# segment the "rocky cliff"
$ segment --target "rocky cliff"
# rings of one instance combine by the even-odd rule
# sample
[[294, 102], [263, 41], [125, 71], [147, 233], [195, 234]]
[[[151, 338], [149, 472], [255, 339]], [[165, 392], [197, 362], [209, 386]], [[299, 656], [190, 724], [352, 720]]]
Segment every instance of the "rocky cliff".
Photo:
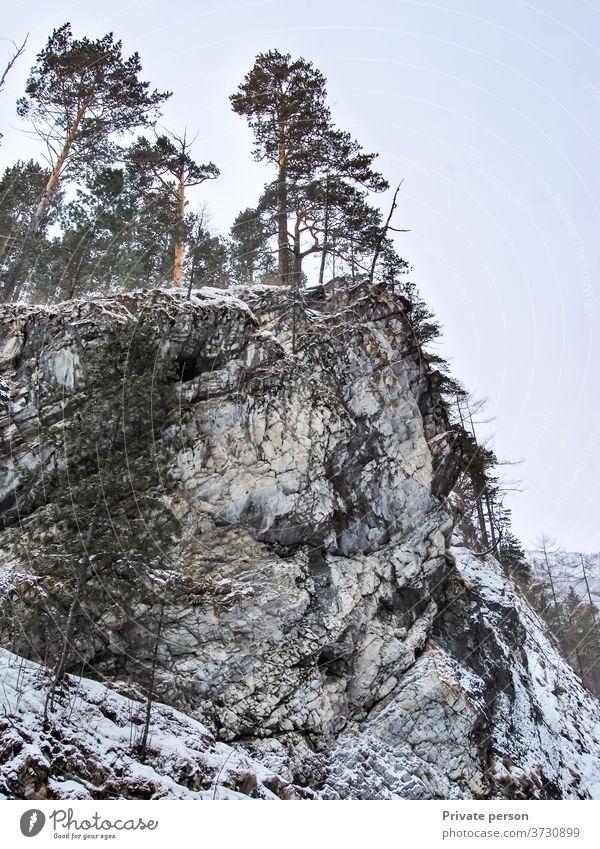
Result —
[[[8, 717], [0, 757], [4, 795], [119, 797], [241, 795], [290, 798], [599, 798], [600, 708], [558, 656], [542, 625], [502, 574], [496, 561], [451, 548], [454, 517], [449, 496], [458, 470], [438, 376], [421, 353], [405, 299], [366, 285], [329, 287], [312, 292], [295, 312], [283, 290], [266, 286], [235, 294], [199, 289], [189, 300], [175, 291], [145, 292], [47, 307], [5, 305], [0, 314], [0, 355], [6, 410], [0, 420], [4, 466], [0, 478], [0, 497], [5, 518], [2, 551], [2, 628]], [[67, 670], [49, 714], [33, 691], [49, 689], [52, 677], [36, 664], [56, 665], [63, 633], [68, 632]], [[150, 688], [155, 704], [143, 765], [135, 748], [144, 695]], [[146, 352], [135, 368], [114, 370], [115, 351], [130, 352], [142, 336]], [[83, 739], [77, 713], [104, 715], [94, 739]], [[97, 505], [84, 508], [87, 481], [99, 482]], [[118, 739], [120, 776], [107, 752], [106, 738]], [[105, 471], [117, 455], [123, 471], [107, 487]], [[102, 442], [102, 419], [108, 411], [110, 438]], [[133, 407], [150, 411], [126, 423]], [[65, 491], [75, 494], [65, 519]]]

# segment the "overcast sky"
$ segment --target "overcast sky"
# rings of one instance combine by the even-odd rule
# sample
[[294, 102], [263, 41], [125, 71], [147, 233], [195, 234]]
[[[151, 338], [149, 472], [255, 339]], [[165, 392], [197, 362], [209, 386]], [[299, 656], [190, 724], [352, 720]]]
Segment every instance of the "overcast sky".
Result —
[[412, 263], [412, 278], [444, 326], [442, 352], [451, 362], [454, 374], [478, 395], [488, 395], [498, 456], [524, 462], [512, 472], [523, 480], [523, 491], [511, 497], [515, 530], [526, 545], [545, 531], [571, 549], [600, 550], [599, 492], [600, 405], [598, 324], [600, 320], [600, 50], [600, 0], [503, 0], [502, 4], [491, 0], [328, 0], [241, 2], [106, 0], [102, 2], [5, 2], [0, 16], [2, 36], [18, 40], [30, 32], [28, 52], [11, 75], [0, 102], [3, 138], [0, 161], [3, 166], [37, 150], [20, 132], [14, 106], [34, 56], [53, 28], [69, 20], [76, 34], [97, 37], [112, 29], [123, 40], [125, 51], [140, 51], [146, 79], [158, 88], [174, 91], [162, 120], [171, 131], [199, 132], [194, 152], [199, 161], [213, 160], [221, 169], [221, 179], [203, 186], [194, 201], [207, 201], [216, 227], [226, 233], [237, 211], [255, 203], [268, 172], [251, 161], [251, 136], [242, 119], [231, 112], [228, 100], [260, 51], [274, 48], [310, 59], [326, 75], [334, 120], [370, 150], [380, 152], [379, 166], [392, 184], [404, 177], [396, 225], [412, 231], [398, 236], [399, 253]]

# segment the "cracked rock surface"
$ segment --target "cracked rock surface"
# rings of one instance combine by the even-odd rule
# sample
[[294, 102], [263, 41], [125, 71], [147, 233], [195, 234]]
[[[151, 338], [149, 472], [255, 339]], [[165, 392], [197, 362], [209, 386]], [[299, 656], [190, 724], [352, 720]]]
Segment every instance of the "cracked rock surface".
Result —
[[[178, 521], [177, 565], [182, 581], [205, 587], [201, 602], [191, 593], [179, 593], [176, 614], [167, 618], [157, 651], [156, 698], [165, 704], [155, 734], [185, 739], [193, 722], [210, 741], [203, 748], [227, 746], [237, 753], [231, 780], [224, 783], [188, 752], [196, 784], [173, 777], [173, 760], [156, 755], [153, 769], [164, 777], [143, 792], [160, 796], [217, 791], [263, 798], [587, 798], [600, 796], [600, 709], [557, 654], [542, 625], [500, 572], [496, 561], [449, 549], [454, 520], [446, 498], [454, 482], [447, 421], [435, 374], [415, 343], [405, 299], [364, 285], [349, 291], [318, 290], [306, 296], [294, 352], [289, 301], [282, 288], [260, 287], [236, 294], [198, 289], [189, 301], [177, 291], [144, 292], [47, 307], [9, 305], [0, 309], [0, 367], [8, 395], [0, 422], [3, 452], [0, 498], [6, 516], [0, 577], [6, 595], [53, 577], [49, 563], [27, 561], [15, 539], [40, 534], [40, 496], [31, 481], [56, 460], [56, 444], [39, 440], [38, 425], [74, 416], [86, 392], [86, 363], [91, 351], [110, 347], [114, 329], [143, 320], [161, 357], [175, 364], [164, 426], [156, 436], [165, 445], [162, 496]], [[97, 611], [97, 636], [86, 645], [87, 675], [105, 682], [135, 682], [138, 668], [151, 662], [155, 633], [114, 608]], [[68, 772], [80, 793], [138, 797], [137, 783], [117, 782], [99, 767], [96, 784], [70, 758]], [[44, 634], [32, 632], [17, 652], [36, 662], [43, 658]], [[24, 775], [5, 766], [3, 793], [20, 795]], [[52, 778], [52, 761], [42, 752], [46, 780], [29, 782], [42, 794]], [[39, 682], [41, 673], [30, 666], [23, 680]], [[7, 705], [18, 727], [19, 699]], [[102, 762], [100, 741], [93, 757]]]

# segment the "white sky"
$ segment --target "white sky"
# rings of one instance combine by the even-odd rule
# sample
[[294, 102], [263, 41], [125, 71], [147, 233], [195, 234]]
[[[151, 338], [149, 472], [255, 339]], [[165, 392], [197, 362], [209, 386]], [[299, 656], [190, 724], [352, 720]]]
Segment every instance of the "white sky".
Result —
[[600, 0], [503, 0], [441, 0], [437, 3], [414, 0], [295, 0], [222, 3], [204, 0], [72, 2], [5, 2], [0, 17], [0, 35], [17, 40], [30, 31], [29, 50], [11, 75], [0, 101], [1, 167], [37, 150], [20, 132], [14, 106], [34, 57], [54, 27], [71, 20], [75, 34], [97, 37], [112, 29], [123, 40], [125, 52], [140, 51], [146, 77], [155, 87], [174, 91], [162, 122], [175, 132], [199, 132], [194, 153], [199, 161], [212, 160], [221, 168], [221, 179], [203, 186], [196, 200], [207, 200], [216, 227], [226, 232], [238, 210], [255, 203], [268, 172], [250, 160], [251, 136], [243, 120], [231, 112], [228, 100], [260, 51], [275, 48], [311, 59], [327, 78], [334, 119], [368, 149], [380, 152], [379, 165], [391, 183], [404, 179], [396, 226], [412, 229], [398, 238], [399, 252], [413, 265], [412, 277], [445, 328], [442, 352], [450, 360], [455, 375], [479, 395], [489, 396], [497, 454], [524, 463], [513, 472], [523, 480], [523, 492], [512, 496], [514, 528], [526, 545], [544, 530], [572, 549], [600, 550], [599, 491], [600, 403], [598, 395], [600, 297], [597, 280], [600, 252], [600, 49]]

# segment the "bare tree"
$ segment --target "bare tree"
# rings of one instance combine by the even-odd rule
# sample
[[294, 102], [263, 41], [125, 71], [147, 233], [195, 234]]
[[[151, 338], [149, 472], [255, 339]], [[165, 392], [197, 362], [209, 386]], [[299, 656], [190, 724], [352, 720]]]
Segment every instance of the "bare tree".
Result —
[[144, 725], [142, 734], [138, 749], [139, 751], [140, 760], [144, 760], [146, 755], [151, 717], [152, 705], [154, 700], [156, 677], [156, 673], [158, 661], [158, 652], [162, 629], [164, 616], [165, 602], [163, 598], [160, 603], [160, 609], [156, 632], [153, 649], [150, 679], [147, 691], [146, 705]]
[[391, 226], [391, 222], [394, 212], [397, 207], [397, 197], [404, 180], [401, 180], [394, 193], [392, 203], [386, 220], [384, 226], [381, 230], [376, 246], [369, 274], [369, 281], [373, 283], [377, 262], [385, 240], [389, 231], [398, 232], [410, 232], [407, 230], [395, 228]]
[[[7, 77], [10, 72], [19, 58], [23, 53], [25, 49], [29, 34], [28, 33], [20, 46], [15, 42], [11, 41], [13, 51], [9, 53], [9, 58], [0, 77], [0, 93], [4, 89]], [[0, 140], [2, 137], [2, 133], [0, 133]]]
[[555, 608], [558, 608], [558, 600], [549, 559], [549, 555], [554, 553], [558, 550], [557, 541], [546, 534], [543, 534], [534, 541], [536, 548], [543, 556], [550, 587]]
[[582, 568], [583, 575], [586, 587], [587, 594], [593, 621], [596, 629], [597, 629], [597, 625], [596, 606], [593, 601], [590, 589], [587, 572], [584, 559], [583, 554], [580, 553], [580, 557]]

